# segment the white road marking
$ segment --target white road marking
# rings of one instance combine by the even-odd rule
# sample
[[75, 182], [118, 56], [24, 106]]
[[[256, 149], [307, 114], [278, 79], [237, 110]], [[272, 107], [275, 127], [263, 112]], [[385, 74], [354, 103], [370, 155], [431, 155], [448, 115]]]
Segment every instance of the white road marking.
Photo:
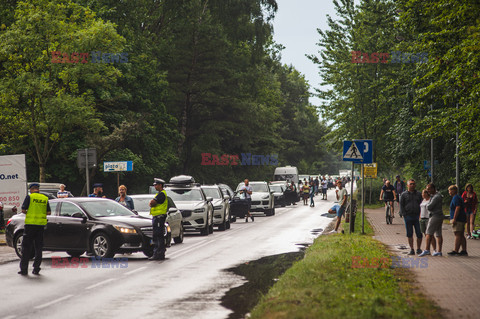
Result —
[[63, 297], [62, 297], [47, 303], [39, 306], [34, 307], [37, 309], [42, 309], [59, 302], [67, 299], [73, 296], [74, 295], [67, 295]]
[[85, 290], [87, 290], [92, 289], [104, 284], [115, 280], [116, 279], [111, 278], [113, 279], [108, 279], [98, 283], [85, 288]]
[[4, 317], [3, 319], [10, 319], [17, 318], [13, 315], [9, 315], [11, 316]]
[[149, 267], [144, 266], [146, 267], [141, 267], [139, 268], [125, 273], [124, 275], [127, 276], [142, 270], [147, 268]]

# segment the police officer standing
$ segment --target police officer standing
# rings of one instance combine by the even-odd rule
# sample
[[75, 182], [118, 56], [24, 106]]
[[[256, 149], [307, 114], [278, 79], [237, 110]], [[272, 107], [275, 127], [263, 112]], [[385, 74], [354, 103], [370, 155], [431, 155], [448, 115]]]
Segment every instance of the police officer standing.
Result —
[[168, 201], [166, 191], [163, 189], [165, 182], [164, 180], [155, 178], [153, 184], [155, 188], [158, 192], [154, 198], [150, 202], [150, 215], [152, 215], [153, 236], [154, 248], [154, 253], [150, 260], [164, 260], [166, 248], [165, 249], [164, 230], [165, 222], [167, 214], [168, 206]]
[[22, 211], [25, 215], [26, 213], [23, 239], [22, 244], [22, 257], [20, 263], [20, 270], [18, 274], [23, 275], [27, 275], [30, 256], [33, 246], [35, 250], [35, 256], [32, 273], [39, 276], [41, 262], [42, 262], [43, 237], [44, 229], [47, 222], [47, 215], [50, 215], [51, 211], [48, 201], [48, 197], [39, 193], [39, 183], [32, 183], [30, 186], [30, 195], [27, 195], [22, 205]]

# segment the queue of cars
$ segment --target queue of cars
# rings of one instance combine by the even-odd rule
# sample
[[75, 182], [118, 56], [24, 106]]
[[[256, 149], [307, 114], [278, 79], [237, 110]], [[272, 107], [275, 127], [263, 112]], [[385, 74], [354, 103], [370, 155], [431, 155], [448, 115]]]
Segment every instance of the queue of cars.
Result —
[[[150, 258], [153, 254], [153, 231], [150, 213], [149, 201], [153, 198], [153, 194], [142, 194], [138, 195], [129, 195], [134, 201], [135, 210], [133, 211], [110, 199], [90, 197], [72, 197], [49, 200], [51, 209], [44, 235], [44, 251], [64, 251], [72, 257], [78, 257], [86, 252], [92, 256], [103, 258], [111, 258], [117, 253], [142, 252]], [[182, 175], [171, 178], [165, 185], [168, 201], [168, 208], [165, 231], [166, 246], [169, 247], [172, 239], [177, 244], [183, 243], [185, 231], [196, 231], [205, 236], [212, 234], [215, 226], [220, 231], [226, 231], [237, 218], [244, 218], [248, 208], [247, 201], [239, 196], [238, 192], [244, 184], [240, 182], [235, 193], [227, 184], [209, 185], [199, 185], [191, 176]], [[263, 181], [253, 181], [249, 183], [253, 190], [250, 212], [262, 212], [267, 216], [275, 215], [275, 205], [283, 206], [290, 204], [285, 198], [286, 182], [274, 182], [270, 184]], [[23, 237], [25, 214], [16, 214], [9, 219], [6, 226], [6, 240], [8, 245], [14, 248], [17, 255], [21, 257], [21, 245]]]

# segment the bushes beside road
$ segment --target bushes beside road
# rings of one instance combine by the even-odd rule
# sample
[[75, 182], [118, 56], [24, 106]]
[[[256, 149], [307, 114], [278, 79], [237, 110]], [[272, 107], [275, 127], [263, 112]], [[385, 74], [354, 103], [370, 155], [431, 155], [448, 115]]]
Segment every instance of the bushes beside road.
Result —
[[[373, 232], [370, 226], [366, 221], [366, 235], [356, 234], [337, 234], [320, 236], [308, 250], [303, 260], [296, 263], [287, 271], [262, 299], [260, 303], [254, 308], [250, 318], [411, 318], [437, 318], [441, 317], [437, 307], [416, 289], [412, 275], [408, 269], [396, 268], [390, 268], [391, 260], [385, 247], [380, 243], [372, 238]], [[352, 258], [357, 256], [378, 261], [388, 257], [389, 263], [387, 268], [352, 268]], [[361, 219], [357, 214], [356, 229], [361, 230]], [[344, 225], [344, 229], [348, 229], [348, 225]]]

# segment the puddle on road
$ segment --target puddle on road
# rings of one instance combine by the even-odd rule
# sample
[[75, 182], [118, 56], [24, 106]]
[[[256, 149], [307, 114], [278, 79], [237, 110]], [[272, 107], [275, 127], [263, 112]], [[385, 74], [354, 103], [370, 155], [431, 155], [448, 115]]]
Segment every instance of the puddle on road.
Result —
[[263, 257], [263, 258], [245, 263], [233, 268], [227, 269], [226, 272], [232, 272], [237, 275], [244, 277], [248, 281], [241, 286], [230, 289], [221, 299], [221, 305], [233, 311], [228, 318], [231, 319], [238, 319], [245, 318], [245, 315], [250, 312], [259, 301], [262, 295], [266, 294], [271, 286], [277, 281], [279, 277], [297, 261], [303, 258], [305, 254], [305, 249], [311, 244], [297, 244], [301, 246], [300, 251]]

